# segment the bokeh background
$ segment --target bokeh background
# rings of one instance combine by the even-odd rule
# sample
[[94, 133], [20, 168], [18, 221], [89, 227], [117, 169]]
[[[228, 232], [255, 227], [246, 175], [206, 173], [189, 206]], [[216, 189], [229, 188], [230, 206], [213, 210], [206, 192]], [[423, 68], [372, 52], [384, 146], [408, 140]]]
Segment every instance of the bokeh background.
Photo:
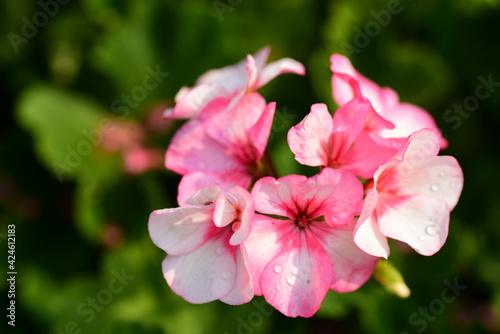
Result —
[[[6, 326], [7, 318], [2, 314], [3, 333], [405, 333], [500, 333], [500, 180], [497, 176], [500, 166], [500, 0], [376, 0], [354, 1], [151, 0], [71, 0], [11, 1], [0, 1], [0, 79], [2, 109], [0, 116], [0, 243], [2, 268], [0, 284], [3, 314], [7, 306], [7, 225], [16, 224], [16, 327]], [[389, 293], [374, 278], [356, 292], [345, 294], [329, 293], [317, 315], [309, 319], [291, 319], [271, 310], [260, 296], [247, 305], [229, 306], [219, 302], [193, 306], [171, 292], [160, 273], [164, 253], [152, 244], [147, 232], [148, 215], [154, 209], [174, 207], [179, 176], [162, 168], [162, 155], [179, 123], [162, 120], [159, 115], [182, 85], [192, 86], [198, 76], [207, 70], [235, 63], [266, 45], [272, 46], [271, 60], [292, 56], [307, 67], [307, 76], [282, 75], [261, 90], [268, 101], [277, 101], [278, 110], [270, 146], [281, 174], [306, 172], [293, 159], [286, 143], [286, 130], [300, 121], [313, 103], [325, 102], [334, 110], [330, 84], [329, 57], [333, 52], [347, 53], [358, 70], [382, 85], [393, 87], [404, 101], [420, 105], [431, 112], [451, 145], [442, 154], [455, 156], [463, 168], [466, 180], [461, 200], [451, 216], [449, 238], [440, 252], [431, 257], [423, 257], [394, 242], [390, 261], [401, 272], [413, 293], [406, 300]], [[462, 286], [454, 294], [446, 290], [449, 284]]]

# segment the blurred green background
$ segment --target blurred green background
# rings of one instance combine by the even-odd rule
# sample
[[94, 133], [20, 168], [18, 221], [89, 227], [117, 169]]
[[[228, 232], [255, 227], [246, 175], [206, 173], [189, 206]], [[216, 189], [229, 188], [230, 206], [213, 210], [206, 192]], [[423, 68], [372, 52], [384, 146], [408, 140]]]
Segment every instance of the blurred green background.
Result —
[[[0, 115], [0, 242], [2, 270], [0, 283], [3, 313], [7, 314], [7, 225], [16, 224], [16, 327], [7, 326], [7, 317], [2, 314], [2, 333], [455, 333], [500, 333], [500, 179], [495, 176], [500, 167], [500, 82], [500, 0], [401, 0], [329, 1], [201, 0], [195, 1], [141, 0], [4, 1], [0, 1], [0, 62], [2, 111]], [[286, 131], [301, 120], [313, 103], [326, 102], [334, 109], [330, 86], [329, 55], [335, 52], [348, 54], [358, 70], [382, 85], [393, 87], [404, 101], [420, 105], [431, 112], [451, 145], [441, 154], [454, 155], [464, 169], [465, 185], [461, 200], [451, 216], [449, 240], [439, 253], [431, 257], [421, 256], [393, 242], [390, 261], [400, 270], [413, 294], [404, 300], [386, 292], [374, 278], [356, 292], [345, 294], [329, 293], [318, 313], [311, 319], [290, 319], [270, 309], [260, 296], [248, 304], [234, 307], [218, 302], [193, 306], [172, 293], [164, 281], [160, 266], [165, 254], [151, 243], [146, 229], [151, 210], [176, 206], [176, 187], [180, 177], [160, 167], [143, 172], [126, 166], [126, 158], [133, 148], [148, 148], [159, 159], [180, 122], [164, 122], [154, 118], [173, 98], [182, 85], [191, 86], [202, 72], [237, 62], [266, 45], [272, 46], [271, 61], [287, 56], [302, 62], [309, 73], [304, 77], [283, 74], [261, 90], [268, 101], [277, 101], [278, 111], [270, 144], [281, 174], [306, 172], [293, 160], [286, 143]], [[124, 131], [117, 133], [104, 131], [110, 121]], [[446, 290], [449, 283], [463, 286], [453, 294]]]

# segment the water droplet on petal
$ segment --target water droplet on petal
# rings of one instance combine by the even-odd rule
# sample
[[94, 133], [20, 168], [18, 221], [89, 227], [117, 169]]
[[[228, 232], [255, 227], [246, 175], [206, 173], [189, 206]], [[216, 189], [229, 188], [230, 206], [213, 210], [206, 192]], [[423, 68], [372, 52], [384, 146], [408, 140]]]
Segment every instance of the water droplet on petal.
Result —
[[453, 182], [451, 184], [450, 182], [450, 187], [453, 188], [457, 185]]
[[221, 276], [222, 276], [222, 278], [226, 280], [230, 278], [232, 274], [231, 273], [231, 272], [226, 270], [226, 271], [223, 272]]
[[426, 236], [422, 234], [421, 235], [420, 234], [418, 238], [422, 241], [426, 239]]
[[280, 184], [280, 182], [276, 181], [274, 181], [274, 184], [277, 186], [281, 185]]
[[282, 269], [283, 268], [279, 265], [275, 265], [274, 268], [274, 272], [278, 274], [281, 273]]
[[211, 271], [208, 275], [209, 280], [210, 279], [213, 279], [215, 276], [215, 272]]
[[217, 255], [221, 255], [224, 251], [224, 247], [223, 246], [219, 246], [216, 250], [217, 251], [215, 251]]
[[285, 278], [285, 279], [289, 285], [293, 286], [296, 282], [297, 277], [296, 275], [292, 273], [288, 273]]
[[441, 177], [445, 176], [445, 172], [441, 171], [439, 174], [440, 178]]
[[276, 289], [277, 291], [281, 291], [282, 287], [283, 286], [279, 283], [276, 284]]
[[439, 231], [439, 227], [436, 225], [432, 224], [432, 225], [427, 226], [425, 230], [428, 235], [434, 235], [438, 233]]
[[438, 184], [434, 184], [431, 186], [431, 190], [434, 192], [440, 191], [439, 190], [439, 186]]

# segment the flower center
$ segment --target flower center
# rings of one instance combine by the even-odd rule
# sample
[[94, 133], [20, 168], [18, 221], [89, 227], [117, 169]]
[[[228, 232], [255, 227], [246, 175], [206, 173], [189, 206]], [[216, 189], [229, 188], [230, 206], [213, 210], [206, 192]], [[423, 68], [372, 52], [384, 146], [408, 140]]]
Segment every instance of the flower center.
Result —
[[298, 214], [300, 215], [296, 218], [295, 222], [299, 228], [305, 228], [309, 226], [309, 222], [310, 222], [309, 218], [304, 214]]

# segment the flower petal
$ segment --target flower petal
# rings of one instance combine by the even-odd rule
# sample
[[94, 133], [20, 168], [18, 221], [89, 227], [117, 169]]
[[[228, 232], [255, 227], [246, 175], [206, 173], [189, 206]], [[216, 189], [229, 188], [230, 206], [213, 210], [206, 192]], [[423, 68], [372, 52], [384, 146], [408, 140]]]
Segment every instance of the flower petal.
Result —
[[194, 119], [189, 121], [180, 128], [174, 136], [166, 153], [165, 163], [167, 168], [176, 172], [182, 175], [192, 172], [197, 171], [220, 174], [229, 173], [236, 171], [243, 173], [247, 170], [237, 158], [231, 155], [228, 149], [208, 136], [205, 132], [198, 119]]
[[247, 190], [243, 188], [238, 186], [234, 186], [228, 190], [227, 195], [234, 199], [237, 205], [237, 209], [239, 213], [239, 222], [236, 222], [232, 227], [234, 233], [230, 239], [229, 243], [234, 246], [241, 244], [243, 242], [249, 237], [251, 230], [255, 214], [255, 212], [253, 200], [250, 194]]
[[406, 243], [422, 255], [432, 255], [438, 251], [443, 245], [447, 237], [448, 232], [449, 216], [450, 210], [447, 203], [438, 199], [422, 195], [415, 195], [411, 196], [388, 196], [380, 197], [377, 206], [377, 213], [379, 226], [382, 233], [386, 236]]
[[221, 298], [222, 302], [232, 305], [240, 305], [248, 302], [252, 299], [254, 295], [254, 291], [252, 281], [252, 277], [249, 271], [247, 263], [246, 257], [243, 252], [244, 252], [240, 247], [236, 247], [235, 255], [236, 259], [236, 271], [235, 284], [233, 288], [225, 297]]
[[332, 117], [329, 113], [326, 105], [320, 103], [312, 105], [310, 113], [298, 124], [290, 129], [288, 133], [288, 143], [292, 152], [295, 154], [295, 159], [302, 164], [312, 166], [327, 166], [329, 159], [328, 147], [333, 127], [333, 121]]
[[369, 255], [362, 250], [354, 243], [353, 236], [353, 230], [356, 223], [354, 218], [349, 225], [339, 226], [332, 228], [324, 224], [314, 224], [311, 228], [316, 238], [328, 254], [334, 265], [334, 278], [329, 288], [338, 292], [348, 292], [356, 290], [368, 280], [372, 273], [379, 258]]
[[180, 207], [180, 208], [157, 210], [152, 212], [149, 218], [148, 228], [151, 239], [157, 246], [170, 254], [176, 255], [185, 254], [193, 251], [202, 245], [206, 240], [206, 236], [209, 231], [214, 228], [212, 220], [212, 209], [200, 207]]
[[303, 65], [299, 62], [295, 60], [288, 58], [283, 58], [279, 60], [271, 63], [266, 66], [263, 69], [259, 74], [258, 80], [256, 86], [261, 87], [265, 85], [273, 79], [278, 76], [285, 73], [291, 73], [301, 75], [305, 75], [305, 69]]
[[248, 260], [249, 269], [252, 274], [252, 280], [255, 291], [255, 295], [262, 295], [260, 280], [263, 271], [266, 266], [276, 255], [279, 251], [280, 245], [278, 242], [278, 235], [283, 230], [285, 234], [293, 227], [289, 221], [275, 219], [265, 216], [256, 213], [253, 221], [252, 232], [247, 240], [242, 244], [245, 249], [245, 252], [249, 255]]
[[375, 188], [372, 188], [367, 191], [361, 214], [356, 224], [354, 231], [354, 241], [358, 247], [367, 253], [374, 256], [388, 258], [390, 251], [388, 244], [387, 239], [380, 231], [377, 220], [377, 216], [374, 212], [376, 208], [378, 200], [378, 193]]
[[227, 241], [225, 237], [218, 237], [210, 240], [194, 251], [188, 254], [176, 256], [168, 255], [163, 262], [163, 271], [165, 279], [173, 291], [191, 303], [197, 304], [204, 303], [223, 298], [234, 288], [237, 271], [236, 260], [234, 254], [234, 250], [230, 251], [218, 251], [221, 249], [225, 249]]
[[261, 279], [261, 287], [265, 299], [278, 310], [289, 317], [311, 317], [319, 308], [333, 279], [334, 267], [328, 255], [310, 233], [293, 228], [289, 234], [282, 234], [279, 241], [281, 245], [278, 254], [265, 266]]
[[185, 87], [179, 91], [178, 96], [182, 96], [178, 99], [176, 95], [176, 104], [174, 108], [168, 110], [164, 113], [164, 117], [171, 118], [193, 118], [198, 117], [200, 113], [209, 102], [218, 97], [227, 95], [228, 93], [219, 85], [212, 83], [210, 84], [205, 84], [199, 85], [190, 89], [186, 89]]

